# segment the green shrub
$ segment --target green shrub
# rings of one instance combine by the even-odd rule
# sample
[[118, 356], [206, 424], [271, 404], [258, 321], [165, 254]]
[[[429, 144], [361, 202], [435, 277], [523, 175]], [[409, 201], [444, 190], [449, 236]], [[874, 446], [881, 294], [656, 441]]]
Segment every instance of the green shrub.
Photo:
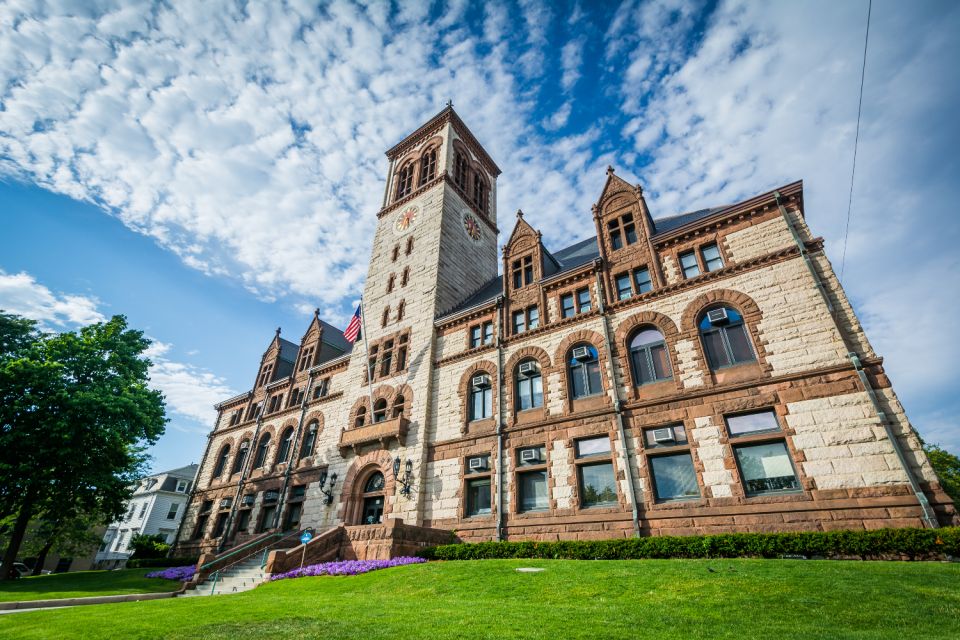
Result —
[[141, 534], [137, 534], [131, 538], [129, 546], [135, 550], [131, 557], [137, 559], [143, 559], [164, 558], [172, 546], [165, 541], [165, 536], [158, 534], [149, 535]]
[[772, 558], [797, 555], [809, 557], [877, 559], [938, 559], [948, 555], [960, 557], [960, 526], [937, 529], [885, 529], [858, 531], [764, 533], [736, 533], [698, 536], [654, 536], [637, 538], [588, 541], [534, 542], [487, 542], [443, 545], [425, 549], [419, 554], [426, 559], [447, 560], [501, 559], [508, 558], [586, 559], [709, 558], [732, 558], [739, 557]]
[[136, 568], [169, 567], [173, 567], [193, 565], [197, 565], [198, 558], [186, 558], [136, 558], [128, 560], [125, 566], [131, 569]]

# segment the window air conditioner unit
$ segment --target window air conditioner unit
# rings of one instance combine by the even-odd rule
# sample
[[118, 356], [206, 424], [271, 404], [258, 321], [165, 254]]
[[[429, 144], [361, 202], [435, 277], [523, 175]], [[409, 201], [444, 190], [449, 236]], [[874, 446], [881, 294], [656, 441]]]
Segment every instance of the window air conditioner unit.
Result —
[[535, 463], [540, 462], [540, 457], [538, 449], [528, 449], [521, 451], [520, 457], [521, 463]]
[[574, 360], [582, 361], [591, 360], [591, 355], [590, 348], [586, 346], [581, 346], [573, 348], [572, 356]]
[[231, 499], [229, 498], [225, 498], [220, 501], [219, 506], [222, 510], [223, 509], [230, 507], [231, 503]]
[[707, 316], [710, 323], [714, 325], [723, 324], [729, 321], [729, 317], [725, 308], [719, 308], [708, 311]]
[[675, 442], [674, 432], [672, 427], [664, 427], [664, 428], [653, 429], [653, 438], [656, 443]]
[[253, 495], [245, 495], [242, 500], [243, 507], [244, 506], [252, 506], [254, 503], [255, 499]]
[[242, 450], [247, 450], [249, 447], [249, 442], [242, 442], [239, 448]]
[[472, 384], [473, 388], [478, 389], [485, 389], [490, 387], [490, 379], [488, 375], [477, 375], [472, 377]]
[[485, 458], [480, 457], [476, 457], [470, 459], [468, 463], [468, 467], [470, 471], [482, 471], [487, 469], [487, 462]]
[[519, 375], [522, 377], [529, 377], [533, 375], [537, 372], [537, 367], [536, 363], [532, 362], [527, 362], [521, 364], [518, 369]]

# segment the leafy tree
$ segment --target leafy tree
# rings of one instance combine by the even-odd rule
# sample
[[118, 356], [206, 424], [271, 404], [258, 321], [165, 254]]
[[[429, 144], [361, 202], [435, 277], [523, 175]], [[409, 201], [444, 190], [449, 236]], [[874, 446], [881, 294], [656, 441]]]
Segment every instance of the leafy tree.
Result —
[[960, 505], [960, 458], [936, 445], [924, 445], [924, 449], [933, 468], [940, 480], [941, 485], [946, 493], [953, 499], [954, 503]]
[[170, 545], [166, 541], [165, 535], [157, 534], [149, 535], [139, 534], [132, 537], [130, 541], [130, 546], [135, 550], [131, 558], [141, 559], [142, 558], [164, 558], [170, 549]]
[[131, 493], [130, 487], [144, 470], [147, 449], [163, 434], [165, 422], [163, 394], [148, 387], [149, 360], [142, 355], [150, 343], [140, 331], [128, 329], [126, 320], [122, 315], [69, 333], [41, 334], [34, 323], [12, 315], [0, 313], [0, 442], [0, 521], [9, 527], [1, 579], [9, 579], [29, 521], [35, 517], [64, 524], [82, 516], [105, 522], [120, 516]]

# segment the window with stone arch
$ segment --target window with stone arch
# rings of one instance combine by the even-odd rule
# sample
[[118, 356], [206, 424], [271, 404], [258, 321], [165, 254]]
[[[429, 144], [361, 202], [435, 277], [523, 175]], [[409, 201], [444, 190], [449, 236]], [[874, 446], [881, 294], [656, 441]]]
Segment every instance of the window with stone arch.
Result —
[[756, 356], [747, 332], [747, 328], [740, 312], [729, 306], [718, 306], [702, 312], [698, 327], [705, 354], [711, 371], [756, 361]]
[[671, 379], [673, 375], [664, 335], [658, 329], [652, 326], [644, 326], [636, 330], [628, 342], [631, 370], [635, 387]]
[[226, 468], [230, 453], [230, 445], [228, 444], [222, 447], [212, 474], [212, 478], [217, 478], [222, 475]]
[[235, 458], [231, 474], [235, 474], [242, 471], [250, 446], [250, 440], [245, 438], [238, 447], [238, 452]]
[[299, 459], [303, 459], [312, 455], [316, 442], [319, 429], [319, 424], [317, 420], [312, 420], [308, 426], [304, 438], [300, 451]]
[[579, 343], [571, 348], [567, 356], [569, 381], [571, 396], [575, 399], [596, 395], [602, 393], [602, 380], [598, 353], [596, 348], [588, 343]]
[[253, 468], [258, 469], [265, 465], [270, 444], [271, 434], [268, 432], [262, 435], [259, 441], [256, 451]]
[[437, 155], [437, 147], [433, 147], [425, 152], [421, 157], [420, 162], [420, 173], [418, 186], [422, 186], [432, 180], [436, 177]]
[[473, 200], [477, 207], [482, 213], [486, 214], [487, 210], [487, 198], [488, 190], [485, 179], [479, 171], [475, 171], [473, 178]]
[[391, 418], [395, 419], [403, 417], [405, 409], [405, 399], [402, 394], [398, 394], [395, 398], [392, 404], [392, 413]]
[[398, 200], [403, 198], [413, 192], [414, 170], [414, 166], [412, 162], [408, 162], [400, 168], [396, 175], [396, 191], [395, 199]]
[[355, 428], [363, 427], [366, 422], [366, 416], [367, 410], [366, 406], [362, 405], [357, 409], [355, 416], [354, 423]]
[[283, 432], [280, 440], [279, 447], [276, 458], [276, 464], [284, 463], [289, 461], [294, 437], [294, 431], [293, 427], [287, 427]]
[[385, 421], [387, 418], [387, 400], [382, 398], [374, 402], [373, 415], [373, 422], [377, 423]]
[[454, 166], [454, 181], [463, 191], [467, 191], [468, 187], [469, 166], [469, 162], [463, 152], [459, 151], [455, 151]]
[[515, 384], [516, 410], [521, 411], [543, 407], [543, 392], [542, 373], [539, 363], [534, 359], [527, 359], [517, 364], [515, 371]]
[[477, 370], [470, 376], [469, 389], [468, 422], [484, 419], [492, 417], [493, 413], [492, 406], [492, 382], [491, 377], [485, 370]]

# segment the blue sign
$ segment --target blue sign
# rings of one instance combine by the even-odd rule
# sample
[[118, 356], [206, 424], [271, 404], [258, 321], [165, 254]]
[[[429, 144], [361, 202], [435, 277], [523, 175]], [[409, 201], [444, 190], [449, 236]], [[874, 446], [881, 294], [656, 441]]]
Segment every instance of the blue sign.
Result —
[[304, 531], [302, 535], [300, 536], [300, 540], [302, 544], [308, 544], [313, 537], [313, 536], [312, 532], [308, 531]]

